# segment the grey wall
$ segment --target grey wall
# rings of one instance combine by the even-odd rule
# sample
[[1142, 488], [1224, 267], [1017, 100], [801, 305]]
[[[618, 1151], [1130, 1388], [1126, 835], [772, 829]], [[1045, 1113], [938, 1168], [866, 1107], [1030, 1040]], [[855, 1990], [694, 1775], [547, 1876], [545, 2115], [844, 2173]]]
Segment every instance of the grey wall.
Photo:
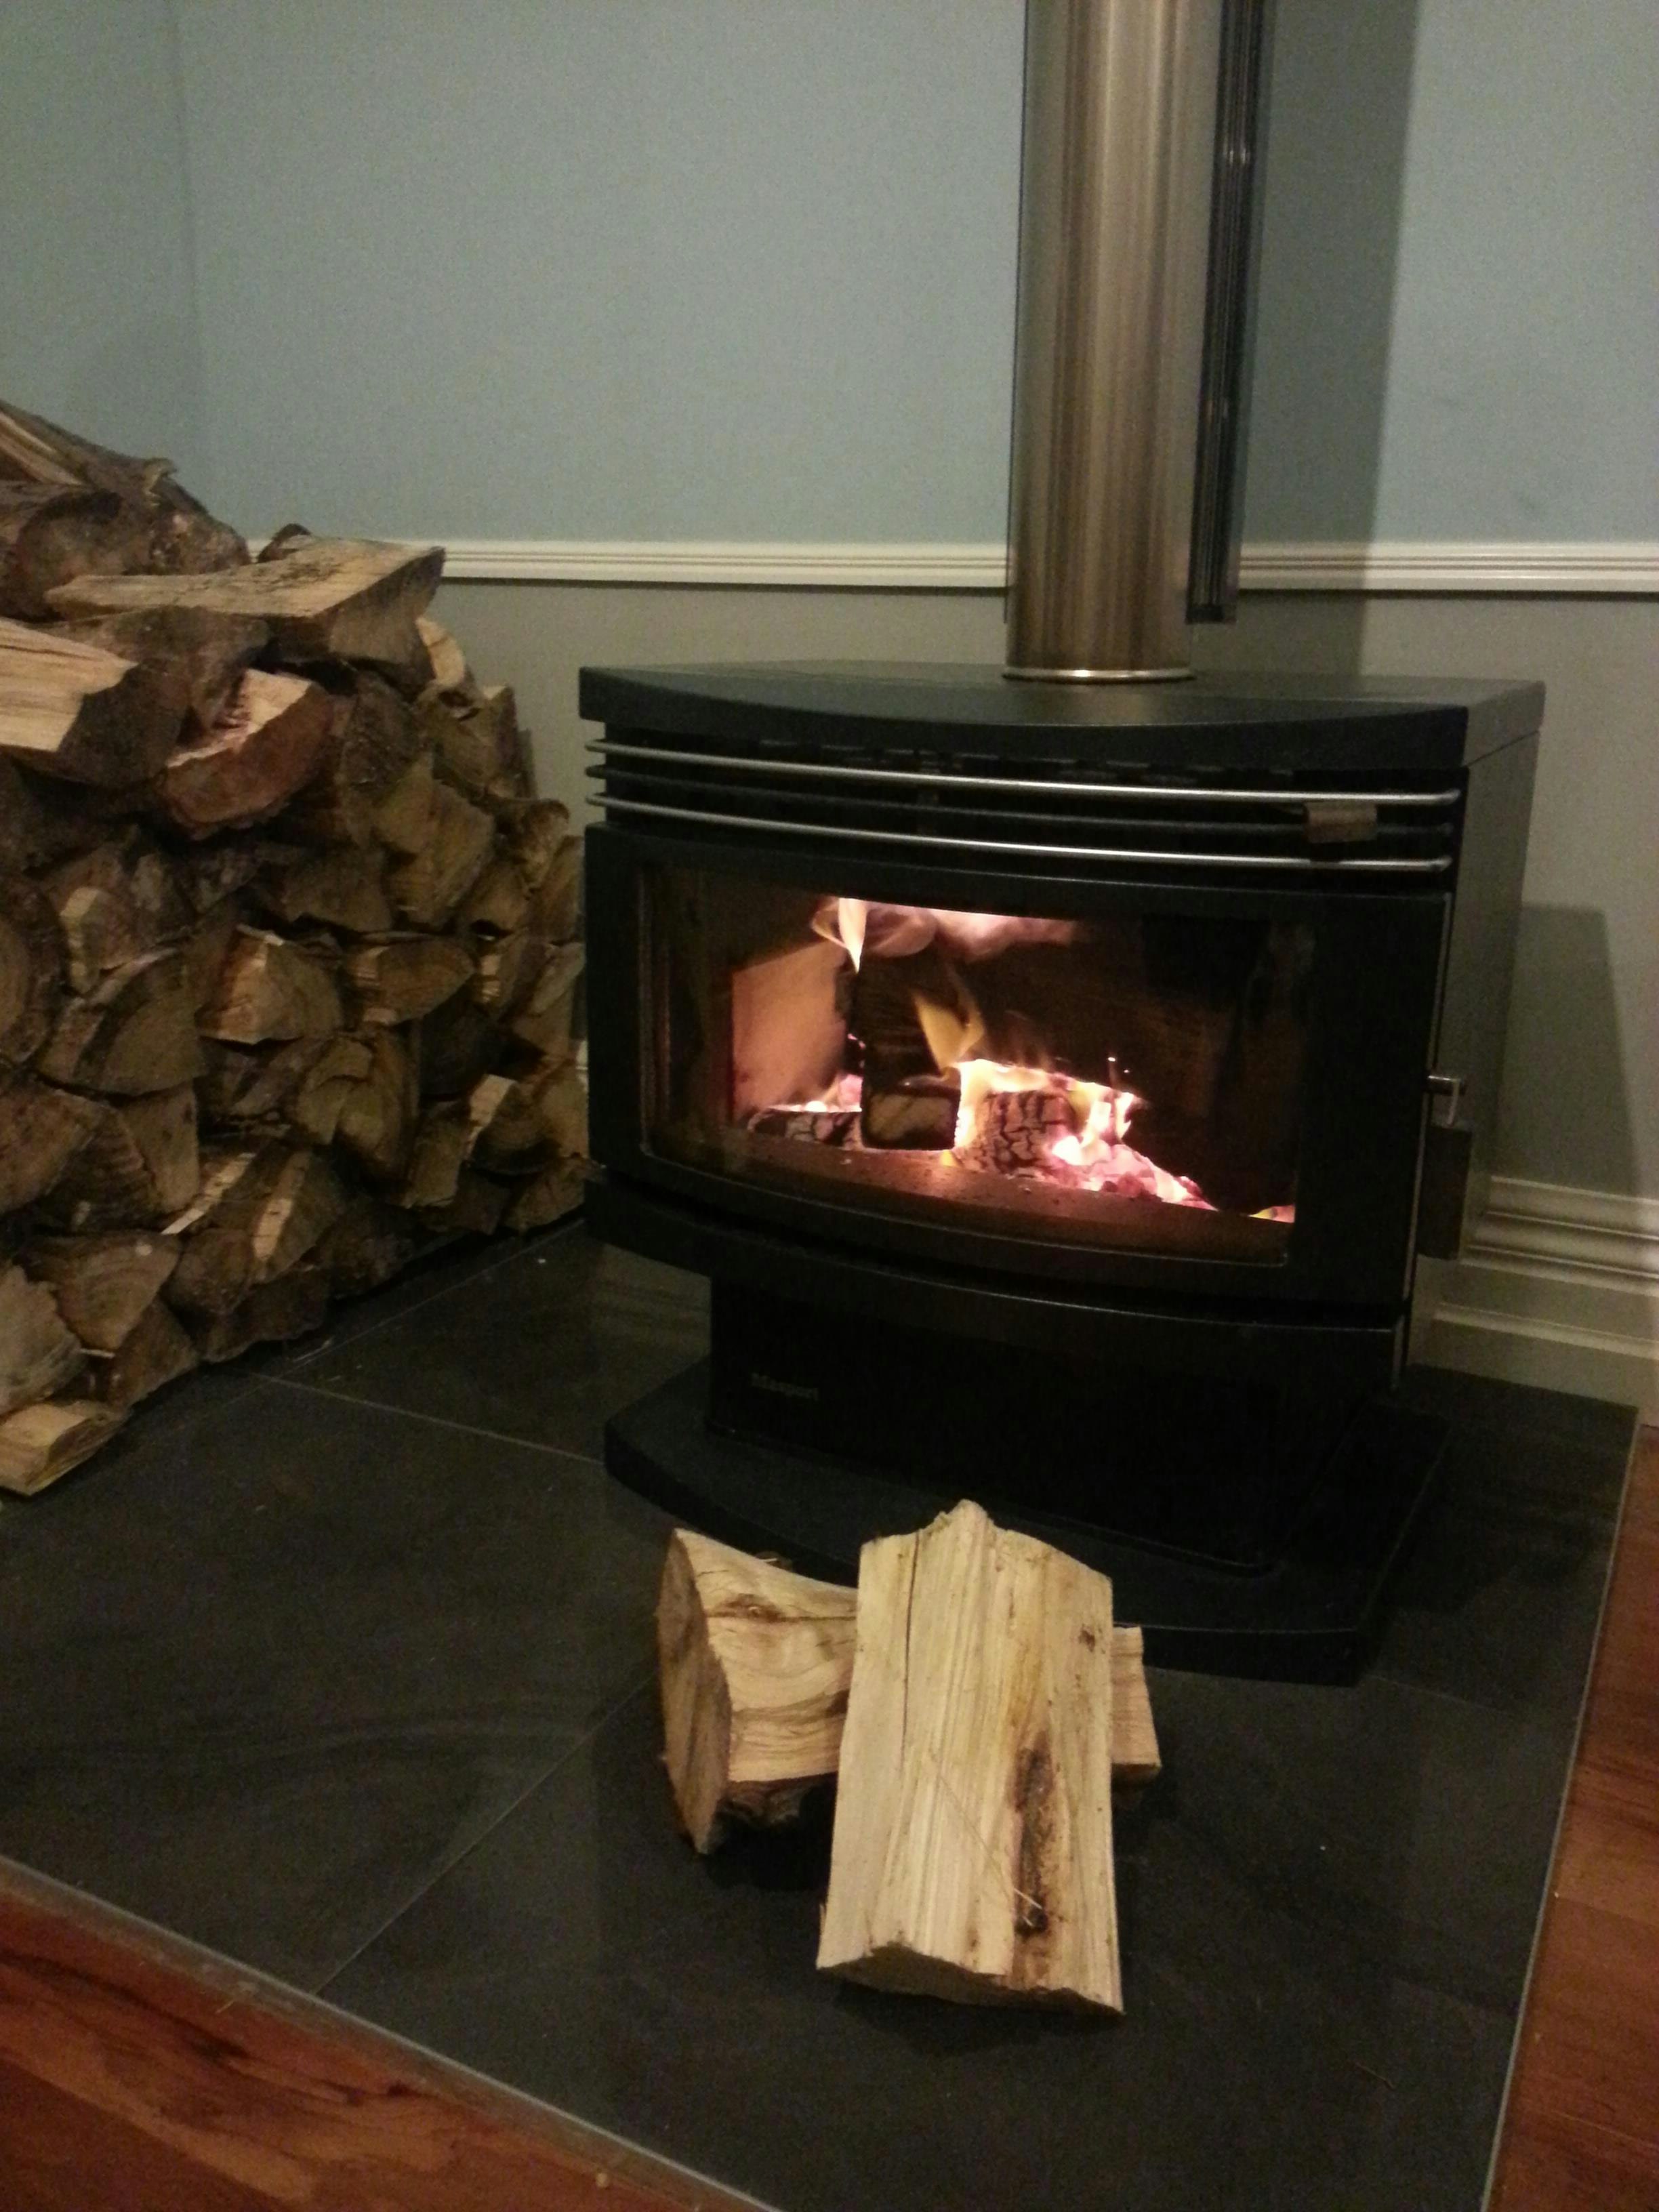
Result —
[[[467, 538], [994, 540], [1003, 530], [1014, 263], [1022, 8], [1011, 0], [179, 0], [212, 440], [206, 493], [250, 531], [301, 512], [317, 526]], [[1248, 532], [1255, 538], [1659, 538], [1659, 486], [1649, 462], [1659, 402], [1659, 301], [1651, 254], [1659, 52], [1650, 1], [1279, 0]]]
[[169, 456], [198, 482], [205, 469], [204, 412], [175, 28], [167, 0], [9, 0], [0, 12], [0, 394], [111, 445]]

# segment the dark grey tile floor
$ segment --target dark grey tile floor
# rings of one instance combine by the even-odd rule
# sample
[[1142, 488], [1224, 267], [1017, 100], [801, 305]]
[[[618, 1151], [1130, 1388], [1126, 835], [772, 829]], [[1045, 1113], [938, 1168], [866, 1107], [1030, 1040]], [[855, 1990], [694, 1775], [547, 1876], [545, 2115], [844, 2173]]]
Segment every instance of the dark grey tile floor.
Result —
[[696, 1861], [671, 1821], [650, 1682], [650, 1611], [667, 1522], [608, 1479], [599, 1461], [604, 1419], [702, 1352], [703, 1285], [563, 1231], [446, 1261], [345, 1314], [327, 1338], [179, 1385], [99, 1460], [36, 1499], [0, 1508], [0, 1850], [797, 2212], [1000, 2207], [1475, 2209], [1480, 2197], [1589, 1654], [1632, 1422], [1620, 1410], [1451, 1376], [1413, 1375], [1410, 1391], [1454, 1423], [1445, 1486], [1409, 1564], [1378, 1664], [1356, 1691], [1154, 1677], [1166, 1773], [1118, 1827], [1127, 2018], [1108, 2025], [890, 1999], [820, 1981], [811, 1966], [828, 1852], [823, 1826]]

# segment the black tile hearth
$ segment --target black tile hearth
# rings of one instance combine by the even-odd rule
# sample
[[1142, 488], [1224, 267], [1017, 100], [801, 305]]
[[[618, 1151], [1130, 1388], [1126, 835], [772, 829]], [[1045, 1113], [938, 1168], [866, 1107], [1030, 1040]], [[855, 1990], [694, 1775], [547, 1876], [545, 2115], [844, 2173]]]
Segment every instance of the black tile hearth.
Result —
[[307, 1387], [599, 1458], [608, 1416], [702, 1353], [707, 1347], [707, 1285], [699, 1279], [598, 1243], [579, 1231], [533, 1244], [496, 1267], [421, 1303], [395, 1328], [368, 1331], [320, 1349], [294, 1372]]
[[1110, 2024], [893, 1999], [823, 1982], [811, 1964], [828, 1853], [825, 1825], [697, 1861], [674, 1830], [649, 1680], [652, 1603], [667, 1522], [594, 1463], [605, 1419], [706, 1348], [702, 1285], [565, 1233], [454, 1255], [352, 1312], [334, 1337], [181, 1383], [103, 1455], [39, 1498], [0, 1508], [0, 1850], [169, 1925], [796, 2212], [998, 2212], [1008, 2206], [1476, 2212], [1588, 1665], [1632, 1423], [1626, 1412], [1453, 1376], [1413, 1373], [1407, 1399], [1451, 1424], [1444, 1479], [1407, 1563], [1378, 1663], [1352, 1691], [1154, 1674], [1166, 1771], [1118, 1826], [1126, 2018]]
[[179, 1420], [120, 1465], [97, 1464], [0, 1522], [6, 1723], [0, 1742], [0, 1851], [309, 1987], [340, 1964], [579, 1741], [648, 1665], [648, 1613], [665, 1523], [584, 1462], [267, 1382], [194, 1421]]

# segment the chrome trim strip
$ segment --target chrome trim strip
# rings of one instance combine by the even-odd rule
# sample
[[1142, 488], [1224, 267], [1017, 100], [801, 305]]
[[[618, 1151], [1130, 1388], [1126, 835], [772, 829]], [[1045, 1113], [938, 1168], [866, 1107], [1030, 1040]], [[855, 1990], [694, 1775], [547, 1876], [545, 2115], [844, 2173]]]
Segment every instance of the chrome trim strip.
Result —
[[584, 749], [591, 753], [768, 775], [822, 777], [1036, 794], [1208, 804], [1262, 804], [1291, 805], [1331, 803], [1387, 805], [1418, 809], [1441, 809], [1455, 805], [1462, 795], [1456, 789], [1432, 793], [1350, 791], [1343, 789], [1272, 791], [1174, 786], [1101, 784], [788, 761], [777, 761], [635, 745], [606, 738], [589, 740]]
[[1359, 872], [1400, 873], [1441, 873], [1451, 867], [1449, 855], [1425, 860], [1358, 859], [1332, 861], [1277, 855], [1227, 854], [1068, 847], [848, 828], [738, 816], [605, 797], [605, 813], [643, 815], [678, 821], [775, 834], [816, 836], [832, 843], [845, 841], [954, 849], [973, 853], [1140, 865], [1231, 869], [1266, 869], [1346, 874]]

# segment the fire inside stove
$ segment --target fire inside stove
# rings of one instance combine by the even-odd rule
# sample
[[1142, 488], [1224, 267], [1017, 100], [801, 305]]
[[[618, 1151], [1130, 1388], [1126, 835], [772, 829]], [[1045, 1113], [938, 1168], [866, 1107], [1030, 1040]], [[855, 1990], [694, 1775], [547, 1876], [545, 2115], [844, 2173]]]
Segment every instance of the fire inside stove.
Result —
[[1246, 1257], [1278, 1257], [1292, 1220], [1313, 942], [1305, 924], [1168, 908], [1115, 910], [1079, 919], [972, 912], [749, 884], [677, 868], [656, 878], [654, 971], [667, 1019], [659, 1021], [654, 1142], [664, 1152], [749, 1179], [899, 1210], [1040, 1217], [1044, 1233]]

